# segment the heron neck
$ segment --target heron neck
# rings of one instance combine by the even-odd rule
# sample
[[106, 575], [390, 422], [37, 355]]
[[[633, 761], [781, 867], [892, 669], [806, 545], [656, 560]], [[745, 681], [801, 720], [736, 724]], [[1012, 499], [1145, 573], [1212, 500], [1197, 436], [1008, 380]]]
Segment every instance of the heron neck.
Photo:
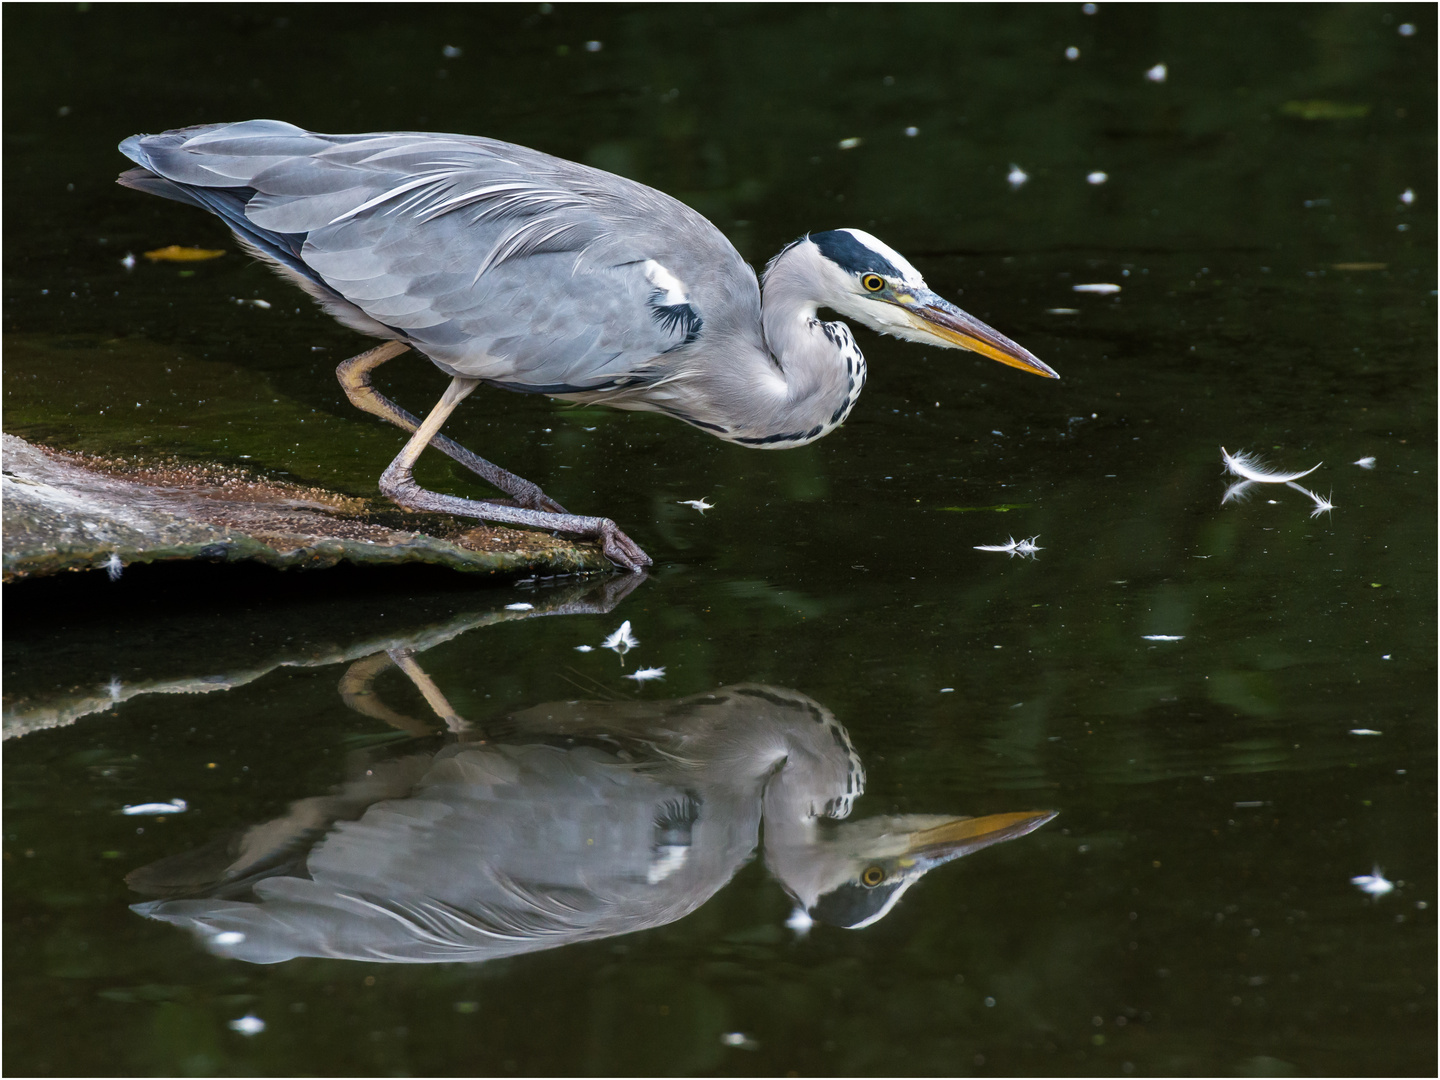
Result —
[[764, 345], [774, 370], [775, 416], [767, 422], [772, 429], [769, 442], [755, 444], [779, 447], [795, 446], [820, 438], [844, 421], [865, 383], [866, 371], [865, 361], [847, 325], [841, 322], [823, 322], [817, 314], [820, 303], [800, 274], [792, 273], [783, 255], [766, 275], [762, 295], [762, 326]]
[[814, 365], [824, 363], [826, 358], [815, 344], [815, 328], [819, 322], [817, 314], [820, 302], [815, 298], [811, 277], [791, 251], [785, 251], [768, 270], [762, 286], [762, 328], [766, 346], [775, 362], [785, 373], [788, 380], [804, 377]]

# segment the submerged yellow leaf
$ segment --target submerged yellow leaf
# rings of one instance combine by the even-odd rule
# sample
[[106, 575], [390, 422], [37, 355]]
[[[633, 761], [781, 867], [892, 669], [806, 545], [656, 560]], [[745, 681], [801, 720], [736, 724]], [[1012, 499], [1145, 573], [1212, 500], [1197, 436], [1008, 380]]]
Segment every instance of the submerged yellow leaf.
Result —
[[1371, 106], [1363, 104], [1350, 104], [1316, 99], [1305, 101], [1292, 100], [1284, 103], [1281, 110], [1283, 114], [1306, 120], [1332, 120], [1362, 118], [1371, 111]]
[[166, 247], [144, 253], [145, 258], [154, 261], [185, 262], [203, 261], [218, 258], [226, 253], [222, 250], [212, 250], [174, 245], [170, 245]]

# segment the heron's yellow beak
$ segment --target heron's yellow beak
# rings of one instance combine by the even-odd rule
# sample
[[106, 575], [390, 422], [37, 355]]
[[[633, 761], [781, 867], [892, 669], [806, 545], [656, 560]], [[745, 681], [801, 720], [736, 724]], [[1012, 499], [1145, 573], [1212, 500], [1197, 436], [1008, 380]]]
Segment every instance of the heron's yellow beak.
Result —
[[907, 854], [927, 860], [943, 861], [973, 852], [989, 845], [1019, 837], [1038, 828], [1056, 816], [1055, 811], [1031, 811], [998, 814], [975, 818], [952, 819], [933, 827], [910, 834]]
[[905, 310], [915, 329], [950, 346], [969, 350], [1012, 367], [1049, 378], [1059, 378], [1058, 373], [1021, 346], [932, 292], [923, 291], [915, 295], [895, 297], [896, 302]]

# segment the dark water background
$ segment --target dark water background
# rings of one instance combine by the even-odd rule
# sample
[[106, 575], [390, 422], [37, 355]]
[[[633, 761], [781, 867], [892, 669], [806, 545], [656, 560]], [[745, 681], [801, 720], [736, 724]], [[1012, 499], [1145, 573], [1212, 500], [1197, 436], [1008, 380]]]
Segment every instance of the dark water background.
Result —
[[[171, 453], [367, 494], [402, 439], [343, 401], [332, 367], [367, 344], [240, 253], [216, 220], [115, 186], [122, 137], [202, 122], [274, 116], [320, 131], [433, 130], [493, 135], [615, 171], [668, 191], [706, 213], [756, 266], [805, 230], [864, 227], [911, 257], [933, 286], [1058, 369], [1061, 382], [860, 332], [872, 380], [844, 430], [799, 451], [749, 452], [668, 420], [481, 392], [446, 429], [581, 512], [609, 514], [656, 558], [656, 572], [611, 613], [491, 621], [506, 604], [549, 595], [441, 574], [132, 570], [5, 587], [6, 707], [56, 716], [115, 686], [113, 705], [5, 744], [5, 1070], [11, 1074], [1431, 1074], [1435, 1072], [1435, 12], [1425, 5], [1068, 6], [1015, 7], [7, 6], [4, 16], [4, 430], [87, 451]], [[558, 698], [681, 698], [743, 681], [799, 691], [835, 713], [869, 774], [853, 816], [1060, 811], [1041, 831], [934, 871], [873, 927], [791, 934], [785, 893], [755, 861], [690, 917], [636, 934], [477, 965], [392, 965], [306, 958], [265, 968], [211, 956], [182, 931], [132, 914], [124, 874], [340, 784], [347, 754], [396, 734], [341, 702], [338, 652], [376, 638], [422, 642], [474, 622], [417, 657], [460, 714], [480, 724]], [[1300, 469], [1336, 509], [1312, 519], [1307, 497], [1282, 486], [1222, 507], [1221, 444]], [[426, 409], [445, 377], [409, 358], [379, 379], [403, 404]], [[120, 258], [173, 243], [231, 250], [191, 269]], [[120, 806], [178, 796], [193, 809], [166, 820], [118, 816]], [[627, 618], [641, 642], [624, 667], [597, 643]], [[418, 716], [421, 696], [393, 671], [375, 685]], [[1349, 882], [1378, 865], [1398, 888], [1371, 900]], [[1038, 533], [1034, 561], [973, 549]], [[205, 678], [230, 688], [203, 695], [131, 692]], [[468, 490], [444, 460], [424, 460], [422, 483]], [[665, 680], [639, 686], [620, 677], [638, 665], [665, 667]], [[246, 1014], [268, 1025], [250, 1038], [226, 1026]], [[1093, 281], [1123, 285], [1114, 297], [1073, 292]], [[702, 518], [676, 501], [705, 497], [716, 506]]]

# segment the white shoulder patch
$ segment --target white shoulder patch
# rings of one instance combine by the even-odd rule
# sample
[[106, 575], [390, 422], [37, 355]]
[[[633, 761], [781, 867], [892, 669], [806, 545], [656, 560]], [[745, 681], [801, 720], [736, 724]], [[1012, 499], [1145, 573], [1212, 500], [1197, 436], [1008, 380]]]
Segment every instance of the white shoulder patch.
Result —
[[658, 289], [665, 293], [664, 306], [672, 306], [688, 304], [689, 300], [684, 284], [659, 262], [649, 258], [644, 264], [644, 270], [647, 280]]

